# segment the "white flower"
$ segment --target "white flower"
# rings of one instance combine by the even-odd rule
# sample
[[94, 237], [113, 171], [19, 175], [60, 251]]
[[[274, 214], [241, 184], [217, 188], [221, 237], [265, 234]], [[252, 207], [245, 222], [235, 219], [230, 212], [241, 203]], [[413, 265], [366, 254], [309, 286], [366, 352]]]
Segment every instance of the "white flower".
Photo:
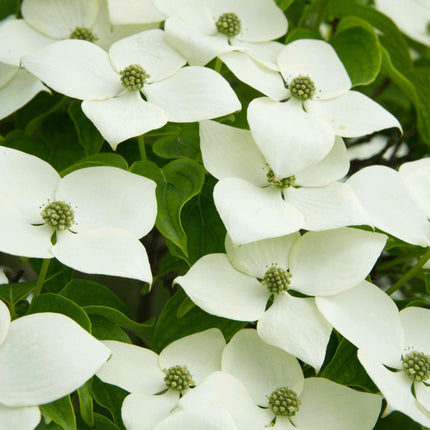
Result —
[[[351, 82], [345, 69], [331, 45], [321, 40], [301, 39], [293, 42], [284, 47], [278, 58], [278, 64], [283, 80], [278, 78], [268, 94], [270, 98], [259, 98], [252, 101], [248, 109], [248, 120], [252, 134], [266, 159], [277, 176], [282, 177], [289, 177], [293, 170], [300, 170], [323, 159], [333, 146], [336, 134], [343, 137], [355, 137], [371, 133], [375, 131], [391, 127], [402, 128], [396, 118], [375, 102], [361, 93], [350, 90]], [[260, 78], [265, 79], [266, 74]]]
[[[163, 30], [150, 30], [121, 40], [112, 45], [108, 54], [100, 48], [86, 41], [70, 40], [58, 42], [22, 59], [24, 66], [55, 90], [66, 95], [84, 100], [81, 106], [84, 112], [114, 149], [121, 142], [131, 137], [140, 135], [150, 130], [162, 127], [167, 121], [182, 122], [189, 122], [221, 116], [240, 109], [240, 103], [230, 86], [224, 78], [212, 70], [201, 67], [182, 67], [187, 61], [164, 41]], [[147, 101], [142, 98], [142, 94], [146, 97]]]
[[159, 355], [148, 349], [115, 341], [108, 341], [104, 342], [112, 352], [112, 358], [98, 371], [97, 376], [105, 382], [119, 386], [131, 393], [124, 401], [122, 408], [122, 417], [127, 430], [152, 430], [155, 425], [166, 417], [177, 406], [181, 393], [185, 393], [189, 388], [199, 384], [207, 375], [220, 369], [222, 351], [226, 343], [220, 330], [210, 329], [205, 331], [188, 336], [175, 341], [163, 349]]
[[114, 25], [132, 24], [149, 23], [153, 23], [162, 21], [165, 19], [165, 15], [155, 8], [151, 0], [107, 0], [108, 5], [109, 17], [110, 22]]
[[430, 322], [430, 310], [416, 307], [408, 307], [400, 312], [401, 327], [396, 326], [392, 327], [391, 337], [395, 340], [396, 350], [385, 348], [386, 342], [376, 345], [372, 348], [359, 349], [358, 358], [369, 375], [381, 391], [388, 403], [385, 415], [396, 409], [426, 427], [430, 427], [430, 388], [428, 384], [430, 376], [430, 343], [428, 329]]
[[0, 375], [0, 427], [6, 429], [33, 430], [40, 421], [40, 412], [37, 405], [48, 403], [65, 396], [78, 388], [91, 378], [109, 357], [110, 353], [108, 349], [67, 316], [54, 313], [40, 313], [28, 315], [10, 322], [10, 314], [4, 303], [0, 300], [0, 367], [2, 371]]
[[270, 50], [273, 45], [258, 44], [262, 42], [267, 42], [278, 38], [286, 33], [288, 25], [287, 20], [283, 13], [273, 0], [253, 0], [252, 2], [244, 0], [153, 0], [154, 5], [167, 16], [164, 27], [167, 41], [186, 57], [190, 65], [204, 65], [220, 54], [235, 50], [251, 51], [250, 55], [264, 59], [267, 54], [260, 54], [262, 50], [266, 49]]
[[[323, 362], [332, 327], [317, 308], [316, 297], [337, 295], [360, 284], [370, 271], [383, 248], [386, 240], [385, 235], [348, 228], [319, 232], [308, 232], [302, 236], [298, 233], [274, 239], [268, 239], [240, 246], [234, 247], [229, 237], [226, 238], [226, 254], [210, 254], [199, 259], [186, 274], [175, 279], [175, 283], [181, 286], [194, 303], [210, 314], [242, 321], [258, 321], [257, 327], [259, 335], [268, 343], [279, 347], [308, 363], [318, 370]], [[299, 297], [290, 294], [290, 289], [310, 297]], [[266, 310], [266, 304], [273, 294], [273, 304]]]
[[[64, 264], [86, 273], [98, 273], [139, 279], [150, 283], [152, 279], [147, 254], [139, 239], [150, 231], [154, 224], [157, 210], [155, 191], [156, 184], [151, 180], [117, 168], [103, 166], [86, 168], [74, 171], [63, 178], [47, 163], [33, 156], [10, 148], [0, 147], [0, 221], [1, 251], [15, 255], [40, 258], [50, 258], [55, 257]], [[61, 214], [56, 208], [51, 213], [49, 203], [58, 202], [68, 217], [58, 220]], [[55, 231], [56, 244], [50, 243]]]
[[275, 177], [249, 131], [235, 128], [212, 121], [200, 122], [200, 141], [203, 160], [206, 169], [219, 180], [214, 190], [214, 197], [216, 206], [231, 238], [235, 244], [242, 244], [271, 237], [277, 237], [297, 231], [301, 228], [312, 230], [323, 230], [349, 225], [367, 224], [367, 218], [357, 199], [348, 185], [332, 182], [343, 177], [349, 169], [346, 148], [341, 138], [337, 137], [334, 145], [330, 152], [321, 162], [296, 171], [288, 178]]
[[[230, 373], [240, 380], [246, 387], [257, 405], [264, 408], [267, 426], [275, 429], [338, 430], [371, 430], [377, 421], [381, 405], [382, 398], [378, 395], [355, 391], [351, 389], [323, 378], [304, 378], [302, 370], [296, 358], [282, 350], [264, 343], [253, 329], [246, 329], [238, 332], [230, 341], [224, 350], [222, 360], [222, 370]], [[291, 402], [288, 407], [282, 407], [282, 400]], [[273, 427], [269, 424], [275, 419]]]

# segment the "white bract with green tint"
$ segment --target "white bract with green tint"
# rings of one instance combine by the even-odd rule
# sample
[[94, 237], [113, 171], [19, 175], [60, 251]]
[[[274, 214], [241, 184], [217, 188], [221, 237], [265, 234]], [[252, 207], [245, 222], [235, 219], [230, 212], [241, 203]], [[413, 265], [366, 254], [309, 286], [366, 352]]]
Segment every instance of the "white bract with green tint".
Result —
[[110, 355], [108, 348], [89, 334], [74, 321], [65, 315], [53, 313], [38, 313], [25, 316], [10, 322], [10, 314], [5, 304], [0, 300], [0, 367], [2, 371], [0, 375], [0, 428], [6, 429], [33, 430], [40, 421], [41, 415], [37, 406], [55, 401], [69, 394], [84, 384], [108, 359]]
[[[369, 134], [375, 131], [392, 127], [402, 128], [394, 116], [362, 93], [351, 91], [351, 81], [342, 63], [331, 45], [321, 40], [301, 39], [286, 45], [278, 56], [278, 65], [282, 78], [272, 85], [268, 97], [254, 99], [250, 104], [248, 110], [248, 120], [252, 134], [275, 174], [280, 177], [290, 177], [293, 171], [298, 171], [323, 159], [333, 147], [336, 135], [344, 137], [355, 137]], [[266, 80], [267, 74], [262, 74], [260, 80]], [[264, 85], [255, 87], [264, 92]]]
[[221, 355], [226, 342], [220, 330], [216, 329], [210, 329], [205, 331], [187, 336], [173, 342], [163, 349], [159, 355], [150, 350], [133, 345], [110, 340], [104, 342], [112, 352], [112, 357], [100, 370], [96, 375], [105, 382], [118, 386], [131, 393], [124, 401], [122, 408], [122, 417], [127, 430], [151, 430], [158, 423], [168, 416], [171, 411], [177, 406], [180, 396], [199, 383], [211, 373], [221, 369]]
[[[15, 255], [40, 258], [56, 258], [64, 264], [85, 273], [95, 273], [139, 279], [151, 283], [152, 276], [146, 251], [139, 239], [151, 230], [155, 222], [157, 207], [155, 195], [156, 184], [151, 180], [118, 168], [105, 166], [84, 168], [70, 173], [62, 178], [48, 163], [31, 155], [10, 148], [0, 147], [0, 234], [2, 238], [0, 246], [0, 251]], [[51, 241], [55, 232], [55, 241]]]
[[[112, 45], [108, 53], [88, 41], [68, 40], [58, 42], [22, 59], [23, 65], [53, 89], [68, 96], [83, 100], [82, 107], [85, 114], [94, 124], [113, 149], [122, 141], [161, 127], [168, 121], [179, 122], [190, 122], [214, 118], [231, 113], [240, 109], [240, 103], [232, 89], [224, 78], [212, 70], [201, 67], [183, 67], [187, 61], [165, 42], [162, 30], [149, 30], [121, 40]], [[136, 86], [130, 77], [138, 78], [140, 83]]]
[[[181, 286], [194, 303], [210, 314], [241, 321], [258, 321], [257, 328], [259, 335], [267, 342], [289, 352], [317, 369], [321, 368], [332, 327], [317, 308], [316, 298], [337, 295], [358, 286], [369, 273], [384, 247], [386, 240], [386, 235], [347, 228], [320, 232], [308, 232], [302, 236], [298, 233], [273, 239], [267, 239], [235, 247], [228, 235], [226, 239], [226, 254], [209, 254], [199, 259], [186, 274], [175, 279], [175, 283]], [[273, 294], [273, 303], [266, 311], [266, 305]], [[294, 295], [290, 291], [298, 292], [306, 297]]]
[[204, 165], [209, 172], [219, 180], [214, 190], [214, 198], [217, 209], [227, 229], [229, 235], [235, 244], [242, 244], [273, 237], [281, 236], [297, 231], [301, 228], [312, 230], [323, 230], [351, 225], [367, 224], [367, 217], [349, 185], [334, 181], [341, 179], [348, 172], [349, 163], [345, 146], [341, 138], [337, 137], [332, 149], [322, 161], [299, 170], [294, 170], [289, 178], [276, 177], [252, 137], [250, 131], [232, 127], [212, 121], [202, 121], [200, 125], [200, 143]]

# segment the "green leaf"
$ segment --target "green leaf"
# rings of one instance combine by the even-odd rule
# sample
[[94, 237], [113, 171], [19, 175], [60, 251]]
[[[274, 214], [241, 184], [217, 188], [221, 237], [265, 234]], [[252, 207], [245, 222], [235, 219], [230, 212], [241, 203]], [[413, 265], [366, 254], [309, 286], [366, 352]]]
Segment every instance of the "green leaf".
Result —
[[10, 15], [15, 15], [17, 16], [19, 12], [20, 2], [19, 0], [2, 0], [0, 3], [0, 20], [4, 19], [5, 18]]
[[187, 158], [180, 158], [169, 163], [161, 169], [154, 164], [148, 161], [141, 161], [133, 164], [130, 171], [150, 178], [157, 182], [157, 188], [156, 193], [158, 205], [158, 212], [156, 222], [157, 229], [169, 240], [180, 249], [188, 260], [187, 237], [182, 226], [181, 217], [181, 212], [186, 202], [199, 193], [202, 187], [204, 180], [204, 171], [202, 166], [197, 162]]
[[247, 324], [246, 322], [234, 321], [218, 317], [208, 314], [196, 306], [189, 310], [182, 318], [178, 318], [178, 311], [184, 301], [187, 297], [183, 289], [179, 289], [168, 301], [162, 310], [156, 325], [151, 349], [159, 354], [162, 349], [174, 341], [185, 336], [215, 327], [220, 329], [223, 333], [225, 338], [229, 340], [233, 335]]
[[84, 328], [87, 331], [91, 333], [91, 323], [85, 311], [71, 300], [56, 294], [51, 293], [47, 293], [38, 296], [32, 300], [29, 311], [30, 314], [42, 312], [51, 312], [63, 314], [71, 318]]
[[0, 285], [0, 299], [6, 303], [11, 305], [11, 303], [15, 304], [19, 301], [25, 299], [34, 289], [37, 281], [30, 281], [32, 282], [27, 282], [10, 284], [6, 284]]
[[79, 142], [87, 155], [99, 153], [104, 143], [104, 139], [98, 130], [82, 111], [80, 101], [75, 100], [70, 103], [68, 107], [68, 113], [74, 124], [78, 136]]
[[316, 31], [306, 27], [297, 27], [290, 31], [287, 35], [285, 42], [285, 44], [288, 44], [296, 40], [301, 39], [322, 39], [321, 35]]
[[386, 418], [379, 419], [373, 430], [425, 430], [425, 428], [420, 425], [407, 416], [399, 412], [395, 411], [389, 414]]
[[[57, 293], [62, 290], [67, 283], [73, 278], [74, 270], [64, 265], [54, 258], [50, 260], [47, 276], [47, 279], [44, 284], [44, 287], [46, 291]], [[32, 258], [28, 260], [31, 266], [36, 273], [40, 273], [41, 268], [43, 260], [41, 259], [34, 259]]]
[[77, 419], [78, 430], [91, 430], [95, 429], [104, 430], [121, 430], [121, 428], [114, 424], [106, 417], [100, 414], [96, 413], [94, 413], [94, 424], [90, 426], [89, 426], [78, 414]]
[[79, 401], [80, 411], [81, 416], [86, 423], [91, 427], [95, 424], [94, 420], [93, 407], [93, 399], [91, 395], [91, 388], [92, 380], [89, 380], [81, 387], [77, 390], [78, 394]]
[[100, 153], [98, 154], [94, 154], [83, 158], [76, 163], [72, 165], [60, 172], [60, 175], [63, 177], [68, 174], [76, 170], [88, 167], [106, 166], [117, 167], [128, 171], [128, 165], [125, 159], [121, 155], [114, 153]]
[[49, 162], [50, 158], [50, 152], [47, 144], [42, 138], [26, 135], [22, 130], [14, 130], [7, 134], [1, 143], [3, 146], [15, 149], [35, 156]]
[[295, 0], [276, 0], [277, 5], [279, 6], [281, 10], [285, 11], [294, 1]]
[[76, 420], [73, 407], [70, 396], [66, 396], [54, 402], [40, 406], [40, 408], [44, 414], [45, 414], [62, 428], [65, 430], [76, 430]]
[[92, 329], [92, 335], [101, 340], [114, 340], [125, 343], [132, 343], [130, 339], [126, 333], [115, 323], [111, 321], [104, 317], [97, 315], [89, 315], [91, 323]]

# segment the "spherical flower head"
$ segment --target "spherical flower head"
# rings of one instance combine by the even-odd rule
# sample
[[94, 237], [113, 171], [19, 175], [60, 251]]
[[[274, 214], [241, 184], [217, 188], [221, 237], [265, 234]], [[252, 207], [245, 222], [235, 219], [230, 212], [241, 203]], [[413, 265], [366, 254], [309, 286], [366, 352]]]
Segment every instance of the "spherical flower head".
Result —
[[295, 78], [289, 83], [288, 88], [290, 91], [292, 96], [299, 99], [303, 101], [310, 99], [314, 96], [316, 89], [315, 85], [311, 78], [308, 76], [299, 75], [299, 76]]
[[135, 64], [127, 67], [120, 72], [122, 85], [129, 90], [139, 90], [143, 87], [145, 82], [151, 76], [139, 65]]
[[72, 207], [68, 204], [64, 202], [60, 201], [54, 201], [45, 206], [45, 207], [41, 212], [41, 216], [45, 223], [53, 228], [57, 231], [69, 229], [74, 223], [74, 213]]
[[282, 189], [285, 189], [295, 185], [296, 184], [296, 180], [295, 176], [291, 176], [286, 178], [278, 179], [276, 177], [272, 169], [270, 167], [269, 170], [267, 174], [267, 180], [271, 186]]
[[177, 365], [163, 370], [166, 375], [164, 379], [167, 387], [179, 392], [183, 391], [187, 389], [192, 385], [194, 385], [194, 382], [190, 373], [186, 365]]
[[275, 294], [283, 294], [289, 289], [291, 274], [287, 271], [281, 268], [277, 267], [277, 265], [272, 265], [266, 272], [263, 278], [263, 282], [267, 287], [270, 293]]
[[90, 42], [94, 42], [98, 40], [98, 37], [94, 34], [92, 30], [88, 28], [76, 26], [74, 30], [70, 33], [69, 37], [70, 39], [74, 39], [85, 40]]
[[290, 389], [287, 387], [282, 387], [275, 389], [268, 398], [269, 407], [273, 412], [276, 415], [291, 417], [295, 416], [299, 410], [301, 403], [295, 391]]
[[402, 357], [402, 366], [404, 371], [413, 381], [420, 382], [427, 381], [430, 377], [430, 356], [422, 352], [412, 351]]
[[229, 37], [233, 37], [239, 34], [241, 30], [241, 22], [238, 16], [234, 13], [222, 13], [219, 17], [215, 24], [218, 32], [224, 34]]

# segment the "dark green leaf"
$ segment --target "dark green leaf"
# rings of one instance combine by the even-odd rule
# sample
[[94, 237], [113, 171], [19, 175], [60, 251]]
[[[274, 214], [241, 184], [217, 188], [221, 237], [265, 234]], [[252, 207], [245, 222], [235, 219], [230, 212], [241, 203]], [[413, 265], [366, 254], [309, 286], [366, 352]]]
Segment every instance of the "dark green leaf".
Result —
[[405, 415], [399, 412], [395, 411], [385, 418], [379, 419], [373, 430], [425, 430], [425, 427], [423, 427]]
[[[49, 265], [46, 282], [44, 283], [44, 287], [46, 291], [52, 292], [56, 293], [62, 290], [67, 283], [73, 278], [74, 270], [64, 265], [55, 259], [51, 259]], [[40, 273], [41, 267], [43, 260], [39, 259], [29, 259], [28, 261], [33, 269], [36, 273]]]
[[15, 149], [35, 156], [49, 162], [50, 158], [50, 151], [47, 144], [44, 140], [39, 137], [30, 136], [25, 134], [20, 130], [14, 130], [6, 135], [6, 137], [1, 141], [1, 145], [7, 147]]
[[90, 426], [94, 426], [93, 403], [93, 399], [91, 395], [91, 388], [92, 380], [88, 380], [82, 387], [77, 390], [78, 394], [79, 401], [80, 411], [81, 416], [86, 423]]
[[317, 32], [316, 31], [309, 28], [303, 27], [298, 27], [289, 32], [284, 43], [287, 44], [299, 39], [322, 39], [321, 35]]
[[97, 413], [94, 413], [94, 425], [88, 426], [82, 418], [78, 415], [77, 418], [78, 430], [91, 430], [95, 429], [102, 430], [121, 430], [121, 428], [114, 424], [106, 417]]
[[104, 317], [97, 315], [89, 315], [92, 327], [92, 335], [101, 340], [115, 340], [121, 342], [127, 343], [131, 343], [131, 341], [127, 334], [115, 323]]
[[1, 0], [0, 5], [0, 20], [1, 20], [5, 18], [10, 15], [15, 15], [17, 16], [19, 12], [20, 2], [19, 0]]
[[12, 303], [15, 304], [19, 301], [25, 298], [33, 291], [37, 281], [32, 281], [30, 282], [25, 282], [21, 283], [9, 284], [0, 285], [0, 299], [8, 304]]
[[76, 430], [76, 420], [70, 396], [66, 396], [54, 402], [44, 405], [40, 406], [40, 408], [44, 414], [45, 414], [56, 423], [64, 430]]
[[60, 173], [62, 177], [76, 170], [88, 167], [106, 166], [117, 167], [126, 170], [128, 169], [128, 165], [126, 161], [123, 157], [118, 154], [114, 153], [101, 153], [99, 154], [94, 154], [83, 158], [76, 163], [72, 165], [65, 169]]

